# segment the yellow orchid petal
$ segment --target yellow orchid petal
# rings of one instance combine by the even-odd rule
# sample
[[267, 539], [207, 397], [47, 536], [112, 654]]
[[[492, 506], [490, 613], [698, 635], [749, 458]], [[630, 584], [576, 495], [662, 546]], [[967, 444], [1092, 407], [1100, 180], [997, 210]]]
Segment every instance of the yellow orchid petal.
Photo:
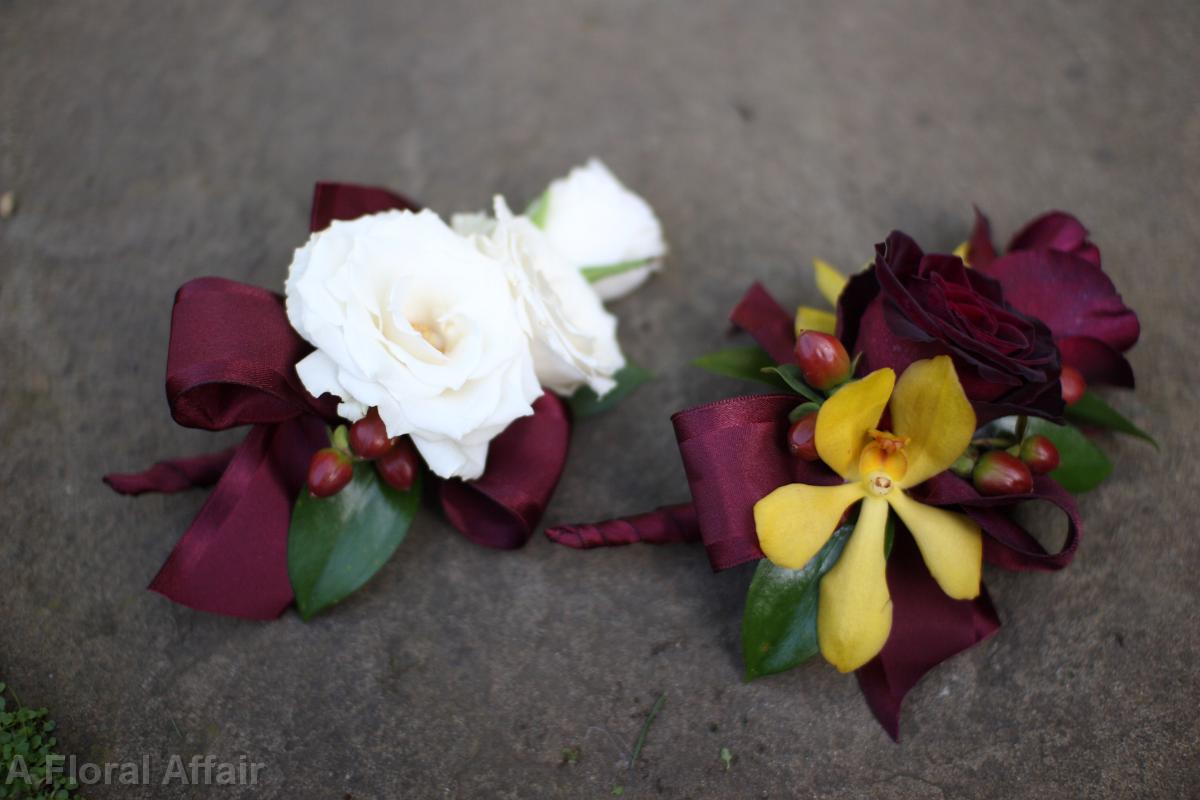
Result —
[[836, 324], [836, 314], [808, 306], [799, 306], [795, 321], [795, 332], [797, 336], [805, 330], [813, 330], [831, 334], [835, 334]]
[[976, 425], [976, 417], [961, 385], [949, 356], [942, 355], [931, 359], [916, 361], [909, 365], [897, 382], [891, 401], [892, 432], [911, 440], [905, 449], [908, 460], [908, 469], [900, 485], [902, 489], [914, 486], [947, 469], [965, 450], [971, 441]]
[[970, 263], [968, 262], [969, 242], [964, 241], [953, 250], [953, 255], [957, 256], [963, 261], [964, 265], [970, 267]]
[[862, 379], [844, 385], [823, 403], [818, 413], [815, 431], [815, 443], [817, 451], [823, 461], [845, 479], [850, 480], [857, 476], [859, 456], [867, 441], [868, 430], [876, 427], [895, 385], [895, 373], [889, 367], [872, 372]]
[[976, 598], [980, 591], [982, 559], [982, 537], [980, 527], [964, 514], [926, 505], [910, 498], [902, 491], [891, 491], [886, 498], [916, 540], [926, 566], [943, 591], [952, 598], [962, 600]]
[[821, 580], [819, 593], [818, 638], [820, 650], [826, 659], [841, 672], [849, 672], [859, 668], [876, 656], [886, 643], [892, 625], [892, 604], [886, 580], [885, 533], [888, 510], [887, 500], [872, 497], [864, 500], [857, 523], [837, 563]]
[[836, 528], [841, 516], [852, 503], [864, 497], [866, 493], [859, 483], [849, 483], [836, 486], [815, 486], [797, 483], [779, 487], [754, 505], [754, 518], [760, 546], [767, 558], [776, 565], [791, 569], [800, 569], [824, 546]]
[[839, 296], [847, 281], [846, 277], [838, 270], [830, 264], [821, 259], [813, 259], [814, 275], [818, 290], [827, 300], [830, 304], [836, 306]]

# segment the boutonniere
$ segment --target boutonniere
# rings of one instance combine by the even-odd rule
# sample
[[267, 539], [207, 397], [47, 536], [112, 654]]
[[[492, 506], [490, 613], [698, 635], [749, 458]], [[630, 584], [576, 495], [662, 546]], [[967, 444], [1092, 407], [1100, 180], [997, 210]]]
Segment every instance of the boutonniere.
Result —
[[294, 253], [282, 295], [222, 278], [197, 278], [180, 287], [173, 308], [166, 381], [171, 414], [180, 425], [215, 430], [252, 425], [243, 443], [222, 453], [164, 461], [141, 473], [108, 475], [105, 479], [118, 493], [167, 492], [215, 484], [215, 489], [150, 586], [176, 602], [209, 612], [258, 619], [276, 618], [293, 600], [306, 619], [356, 591], [386, 562], [406, 535], [423, 493], [435, 498], [449, 521], [472, 541], [495, 548], [518, 548], [529, 538], [553, 492], [566, 459], [571, 419], [606, 409], [649, 376], [626, 360], [617, 339], [617, 320], [602, 301], [631, 291], [659, 266], [666, 250], [658, 220], [646, 202], [625, 187], [595, 159], [552, 184], [524, 213], [516, 214], [497, 196], [491, 213], [455, 215], [449, 222], [395, 193], [371, 187], [323, 183], [315, 187], [309, 240]]
[[[742, 654], [747, 680], [782, 672], [819, 655], [841, 672], [854, 672], [871, 709], [890, 735], [898, 738], [900, 706], [907, 692], [934, 666], [997, 632], [1000, 620], [983, 583], [983, 563], [1016, 571], [1061, 569], [1070, 563], [1079, 545], [1083, 525], [1072, 494], [1096, 487], [1113, 467], [1086, 432], [1104, 428], [1150, 438], [1086, 387], [1103, 382], [1132, 387], [1132, 372], [1123, 354], [1138, 339], [1138, 322], [1100, 268], [1099, 253], [1075, 218], [1057, 211], [1036, 219], [1017, 235], [1003, 256], [996, 255], [982, 214], [968, 242], [955, 254], [927, 254], [909, 237], [896, 231], [876, 247], [874, 260], [849, 280], [824, 261], [815, 263], [816, 282], [833, 310], [803, 306], [790, 315], [761, 285], [751, 287], [730, 318], [757, 341], [756, 346], [731, 348], [698, 359], [697, 364], [720, 374], [768, 383], [776, 392], [736, 397], [679, 412], [673, 418], [692, 501], [624, 519], [550, 529], [548, 537], [573, 548], [702, 540], [714, 571], [757, 561], [743, 613]], [[1032, 500], [1048, 501], [1066, 516], [1068, 533], [1059, 550], [1048, 552], [1013, 512]]]

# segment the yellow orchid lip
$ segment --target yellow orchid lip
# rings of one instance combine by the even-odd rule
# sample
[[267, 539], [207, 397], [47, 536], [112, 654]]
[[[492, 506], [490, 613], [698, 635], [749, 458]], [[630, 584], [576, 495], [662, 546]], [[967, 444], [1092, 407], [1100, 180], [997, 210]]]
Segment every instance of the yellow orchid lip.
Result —
[[904, 478], [908, 467], [908, 460], [902, 448], [888, 447], [876, 441], [866, 446], [859, 459], [859, 471], [862, 481], [868, 492], [876, 496], [885, 496]]
[[910, 442], [909, 438], [871, 428], [869, 434], [873, 440], [863, 450], [859, 458], [858, 470], [865, 487], [870, 494], [881, 497], [885, 496], [907, 475], [908, 459], [903, 448]]

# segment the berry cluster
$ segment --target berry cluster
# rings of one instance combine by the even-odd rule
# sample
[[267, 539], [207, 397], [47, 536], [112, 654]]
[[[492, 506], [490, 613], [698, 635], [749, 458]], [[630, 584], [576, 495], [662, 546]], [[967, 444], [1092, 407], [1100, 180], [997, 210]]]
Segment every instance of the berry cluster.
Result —
[[373, 407], [366, 416], [352, 424], [348, 431], [340, 426], [333, 436], [333, 446], [319, 450], [311, 459], [307, 475], [307, 486], [310, 493], [317, 497], [328, 497], [341, 491], [352, 480], [354, 460], [373, 461], [378, 475], [389, 486], [398, 491], [409, 491], [419, 470], [419, 458], [409, 437], [388, 437], [385, 425]]
[[1039, 435], [1033, 435], [1024, 438], [1018, 443], [1003, 448], [1003, 442], [985, 440], [973, 445], [950, 469], [960, 476], [971, 480], [977, 491], [986, 496], [994, 496], [1029, 493], [1033, 487], [1033, 476], [1051, 472], [1058, 467], [1060, 458], [1057, 448], [1047, 437]]

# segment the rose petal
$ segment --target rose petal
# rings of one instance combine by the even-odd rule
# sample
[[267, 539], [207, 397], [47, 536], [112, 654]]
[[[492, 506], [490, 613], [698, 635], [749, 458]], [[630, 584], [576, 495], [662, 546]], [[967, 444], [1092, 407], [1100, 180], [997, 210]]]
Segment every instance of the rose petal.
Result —
[[1081, 255], [1080, 250], [1094, 254], [1094, 265], [1099, 267], [1099, 252], [1087, 239], [1088, 230], [1073, 215], [1060, 211], [1050, 211], [1035, 218], [1029, 222], [1013, 236], [1007, 248], [1008, 252], [1025, 250], [1046, 249]]
[[966, 262], [973, 268], [985, 267], [997, 257], [992, 243], [989, 219], [980, 211], [978, 207], [974, 207], [975, 221], [968, 241]]
[[1089, 384], [1108, 384], [1130, 388], [1134, 388], [1135, 384], [1133, 370], [1126, 358], [1108, 345], [1098, 339], [1084, 336], [1061, 337], [1057, 341], [1063, 364], [1073, 367], [1081, 372]]
[[1016, 309], [1044, 321], [1056, 338], [1071, 336], [1086, 336], [1099, 339], [1122, 353], [1138, 340], [1140, 327], [1137, 315], [1126, 306], [1108, 276], [1089, 262], [1075, 255], [1051, 250], [1025, 251], [1008, 253], [983, 270], [1002, 284], [1006, 298]]

